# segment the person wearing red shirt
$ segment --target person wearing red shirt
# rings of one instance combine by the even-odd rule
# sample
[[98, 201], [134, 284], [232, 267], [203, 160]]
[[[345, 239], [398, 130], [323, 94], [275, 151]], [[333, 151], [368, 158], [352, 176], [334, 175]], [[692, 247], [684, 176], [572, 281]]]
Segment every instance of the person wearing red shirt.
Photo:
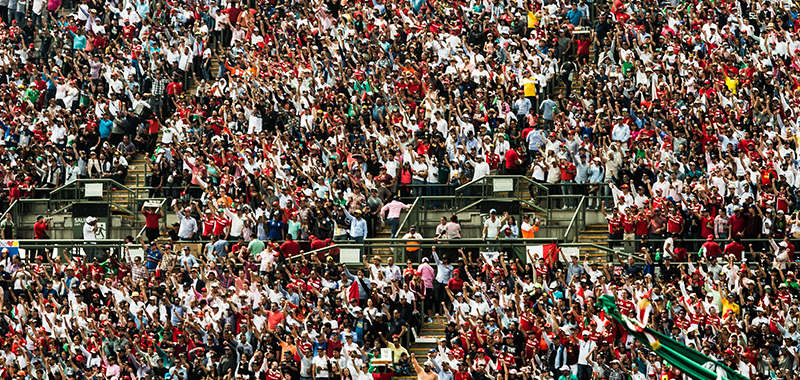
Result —
[[640, 240], [648, 236], [649, 232], [649, 228], [650, 222], [651, 217], [647, 214], [648, 209], [641, 209], [635, 217], [635, 231], [636, 239]]
[[160, 207], [156, 208], [153, 212], [143, 205], [141, 209], [141, 213], [145, 216], [145, 234], [149, 242], [157, 239], [160, 235], [159, 226], [159, 220], [164, 218], [164, 214]]
[[523, 162], [520, 157], [516, 150], [513, 146], [505, 152], [505, 170], [507, 175], [524, 175], [525, 171], [522, 166]]
[[494, 144], [489, 145], [492, 149], [487, 150], [485, 154], [485, 158], [488, 165], [489, 165], [490, 169], [496, 169], [499, 167], [500, 163], [500, 158], [498, 154], [494, 153]]
[[726, 245], [723, 253], [727, 256], [733, 255], [736, 261], [740, 261], [743, 257], [742, 255], [746, 248], [742, 245], [739, 237], [734, 237], [733, 241]]
[[615, 240], [621, 240], [623, 236], [622, 218], [619, 214], [619, 209], [614, 207], [612, 215], [606, 214], [604, 201], [603, 203], [602, 201], [601, 210], [604, 216], [608, 220], [609, 234], [609, 247], [611, 247], [616, 243]]
[[449, 280], [447, 284], [447, 288], [453, 293], [457, 295], [463, 290], [463, 286], [464, 282], [459, 276], [460, 272], [459, 269], [453, 269], [453, 277]]
[[298, 243], [293, 238], [290, 234], [286, 234], [286, 240], [282, 245], [281, 243], [280, 249], [283, 254], [284, 258], [291, 258], [300, 253], [300, 247]]
[[718, 243], [714, 242], [714, 237], [711, 233], [707, 236], [707, 240], [702, 246], [705, 250], [705, 256], [710, 259], [711, 257], [716, 258], [722, 253]]
[[625, 240], [624, 246], [633, 246], [633, 243], [628, 241], [635, 240], [635, 216], [631, 210], [631, 208], [627, 208], [625, 214], [621, 216], [621, 221], [623, 229], [623, 240]]
[[49, 228], [50, 219], [43, 216], [39, 215], [34, 225], [34, 239], [48, 239], [50, 238], [47, 232]]
[[707, 208], [703, 209], [701, 215], [699, 215], [700, 222], [701, 222], [700, 226], [700, 230], [701, 236], [705, 236], [714, 235], [714, 217], [710, 216], [710, 210]]
[[242, 249], [247, 247], [247, 244], [245, 244], [244, 237], [240, 236], [239, 236], [237, 240], [237, 243], [232, 246], [230, 252], [238, 257], [239, 254]]
[[201, 240], [211, 240], [211, 234], [213, 233], [216, 223], [216, 219], [214, 218], [210, 209], [206, 209], [202, 217], [202, 233]]
[[19, 187], [18, 183], [14, 180], [13, 180], [8, 184], [9, 192], [9, 203], [13, 203], [21, 198], [20, 188]]
[[136, 26], [130, 24], [129, 20], [125, 19], [124, 21], [124, 25], [122, 29], [122, 33], [124, 37], [124, 39], [128, 41], [129, 42], [133, 41], [134, 38], [136, 34]]
[[226, 240], [227, 240], [230, 230], [231, 221], [224, 215], [224, 210], [220, 209], [217, 209], [217, 215], [214, 219], [215, 224], [214, 227], [214, 235], [224, 235]]
[[684, 220], [677, 209], [673, 209], [673, 213], [669, 215], [667, 223], [667, 232], [676, 234], [681, 235], [683, 231]]
[[776, 171], [774, 170], [774, 166], [772, 162], [767, 162], [764, 169], [761, 170], [761, 177], [760, 175], [762, 187], [767, 187], [772, 185], [773, 181], [777, 180], [778, 176]]
[[561, 182], [572, 182], [574, 178], [576, 171], [575, 165], [567, 161], [566, 157], [561, 157], [559, 166], [561, 173]]
[[459, 361], [458, 366], [458, 371], [455, 371], [454, 376], [454, 380], [472, 380], [472, 377], [467, 366], [467, 363], [463, 362], [464, 361]]
[[[565, 183], [562, 187], [562, 194], [569, 195], [573, 193], [576, 188], [577, 187], [569, 185], [574, 182], [576, 172], [576, 168], [574, 164], [570, 162], [568, 162], [566, 158], [562, 157], [559, 164], [560, 172], [560, 182]], [[563, 207], [564, 209], [576, 206], [576, 202], [571, 199], [566, 199], [563, 203]]]
[[740, 238], [744, 236], [744, 232], [746, 224], [746, 218], [743, 214], [740, 207], [738, 205], [734, 207], [734, 213], [729, 219], [730, 232], [732, 238]]

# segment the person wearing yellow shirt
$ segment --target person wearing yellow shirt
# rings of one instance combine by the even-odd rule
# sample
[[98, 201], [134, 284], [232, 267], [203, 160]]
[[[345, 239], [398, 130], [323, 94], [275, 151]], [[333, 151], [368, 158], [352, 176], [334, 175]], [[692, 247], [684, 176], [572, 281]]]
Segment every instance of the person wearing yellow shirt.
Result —
[[534, 104], [536, 96], [536, 80], [529, 69], [525, 69], [524, 74], [525, 76], [521, 83], [523, 87], [525, 97], [529, 99]]
[[726, 75], [725, 83], [734, 96], [737, 92], [737, 89], [739, 84], [739, 80]]
[[408, 355], [408, 352], [406, 348], [402, 347], [401, 343], [400, 336], [395, 333], [392, 337], [392, 341], [391, 343], [382, 338], [389, 348], [392, 350], [393, 364], [397, 365], [400, 359], [402, 354]]
[[721, 300], [722, 310], [722, 316], [726, 316], [728, 312], [732, 312], [735, 315], [739, 315], [740, 311], [740, 306], [734, 302], [736, 295], [735, 293], [727, 293], [725, 297]]
[[538, 217], [533, 224], [530, 224], [530, 215], [523, 215], [523, 222], [521, 225], [521, 230], [522, 238], [527, 239], [531, 239], [535, 238], [535, 233], [539, 231], [540, 226], [540, 222]]
[[527, 14], [527, 25], [528, 29], [535, 29], [539, 24], [541, 14], [542, 13], [538, 11], [535, 13], [530, 10], [529, 10]]

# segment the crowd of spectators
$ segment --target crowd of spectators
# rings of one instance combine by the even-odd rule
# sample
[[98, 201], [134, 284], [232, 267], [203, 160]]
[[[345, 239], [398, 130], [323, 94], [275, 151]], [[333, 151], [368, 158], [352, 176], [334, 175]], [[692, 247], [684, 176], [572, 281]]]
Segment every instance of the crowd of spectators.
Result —
[[[133, 159], [145, 157], [151, 198], [169, 198], [164, 209], [144, 207], [145, 235], [128, 238], [129, 248], [121, 257], [71, 257], [41, 250], [23, 259], [5, 249], [0, 254], [0, 378], [22, 380], [179, 379], [184, 380], [387, 380], [395, 376], [415, 376], [423, 380], [630, 380], [686, 378], [593, 307], [593, 300], [604, 293], [616, 296], [619, 310], [754, 379], [798, 380], [800, 286], [793, 239], [800, 237], [799, 127], [795, 111], [800, 103], [799, 11], [792, 1], [505, 1], [440, 2], [432, 0], [312, 1], [0, 0], [0, 168], [3, 181], [0, 210], [19, 198], [46, 197], [49, 190], [81, 178], [126, 180]], [[417, 230], [398, 231], [400, 217], [414, 196], [454, 195], [454, 188], [493, 174], [526, 175], [555, 194], [589, 196], [587, 206], [608, 216], [609, 244], [629, 246], [633, 255], [605, 265], [562, 254], [523, 261], [503, 255], [493, 260], [475, 251], [443, 256], [411, 247], [405, 269], [380, 257], [352, 274], [333, 249], [322, 255], [303, 255], [299, 241], [315, 251], [341, 241], [364, 242], [388, 225], [393, 237], [419, 238]], [[493, 213], [481, 229], [485, 239], [531, 237], [541, 222]], [[431, 322], [444, 322], [444, 339], [423, 358], [408, 347]], [[458, 218], [443, 221], [435, 236], [452, 239], [461, 235]], [[35, 228], [36, 238], [47, 238], [50, 219], [42, 217]], [[16, 236], [13, 219], [0, 220], [4, 238]], [[568, 209], [578, 204], [574, 196], [554, 205]], [[177, 213], [177, 223], [167, 227], [166, 212]], [[199, 252], [186, 242], [204, 241]]]

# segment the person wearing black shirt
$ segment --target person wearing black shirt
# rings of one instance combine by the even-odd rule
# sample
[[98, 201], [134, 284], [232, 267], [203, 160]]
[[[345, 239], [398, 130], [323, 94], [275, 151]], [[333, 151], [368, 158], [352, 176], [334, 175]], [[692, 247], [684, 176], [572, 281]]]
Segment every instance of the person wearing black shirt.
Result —
[[408, 325], [406, 321], [402, 319], [400, 310], [394, 310], [390, 321], [389, 336], [393, 335], [404, 336], [408, 329]]
[[282, 375], [290, 375], [292, 380], [296, 380], [300, 378], [299, 374], [299, 367], [297, 363], [292, 356], [290, 352], [287, 351], [283, 358], [280, 364], [281, 371]]
[[178, 235], [180, 224], [181, 223], [174, 223], [172, 226], [173, 228], [167, 232], [172, 242], [180, 241], [180, 237]]
[[[207, 369], [204, 365], [200, 357], [196, 357], [187, 367], [188, 367], [186, 374], [186, 380], [201, 380], [205, 377], [207, 373]], [[186, 360], [184, 356], [180, 356], [180, 360], [186, 365]], [[160, 378], [163, 378], [163, 376], [156, 375]]]

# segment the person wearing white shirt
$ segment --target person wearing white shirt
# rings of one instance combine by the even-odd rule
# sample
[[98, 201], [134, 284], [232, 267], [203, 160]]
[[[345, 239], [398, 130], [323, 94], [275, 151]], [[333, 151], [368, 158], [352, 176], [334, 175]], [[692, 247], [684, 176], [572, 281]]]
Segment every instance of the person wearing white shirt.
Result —
[[577, 377], [580, 379], [587, 379], [591, 377], [592, 373], [592, 368], [590, 364], [593, 358], [594, 351], [597, 347], [595, 342], [589, 338], [591, 332], [584, 330], [581, 337], [578, 341], [579, 351], [577, 365], [578, 365], [577, 372]]
[[489, 164], [485, 162], [484, 157], [479, 155], [475, 157], [475, 161], [470, 160], [469, 162], [473, 165], [474, 169], [474, 175], [472, 181], [478, 180], [488, 175], [490, 170]]
[[225, 215], [231, 220], [230, 230], [229, 237], [230, 240], [236, 240], [241, 236], [242, 230], [244, 226], [244, 222], [242, 216], [243, 211], [240, 205], [236, 210], [236, 213], [230, 212], [230, 210], [226, 208], [224, 210]]
[[622, 143], [626, 143], [630, 138], [631, 133], [630, 132], [630, 127], [625, 123], [618, 122], [613, 128], [612, 135], [612, 141], [618, 141]]
[[481, 293], [476, 293], [474, 296], [475, 300], [470, 300], [469, 304], [471, 309], [471, 314], [477, 316], [481, 316], [486, 315], [492, 310], [488, 303], [484, 301]]
[[393, 256], [387, 259], [387, 266], [382, 268], [383, 273], [386, 280], [389, 281], [396, 280], [400, 281], [402, 278], [402, 271], [399, 266], [395, 265]]

